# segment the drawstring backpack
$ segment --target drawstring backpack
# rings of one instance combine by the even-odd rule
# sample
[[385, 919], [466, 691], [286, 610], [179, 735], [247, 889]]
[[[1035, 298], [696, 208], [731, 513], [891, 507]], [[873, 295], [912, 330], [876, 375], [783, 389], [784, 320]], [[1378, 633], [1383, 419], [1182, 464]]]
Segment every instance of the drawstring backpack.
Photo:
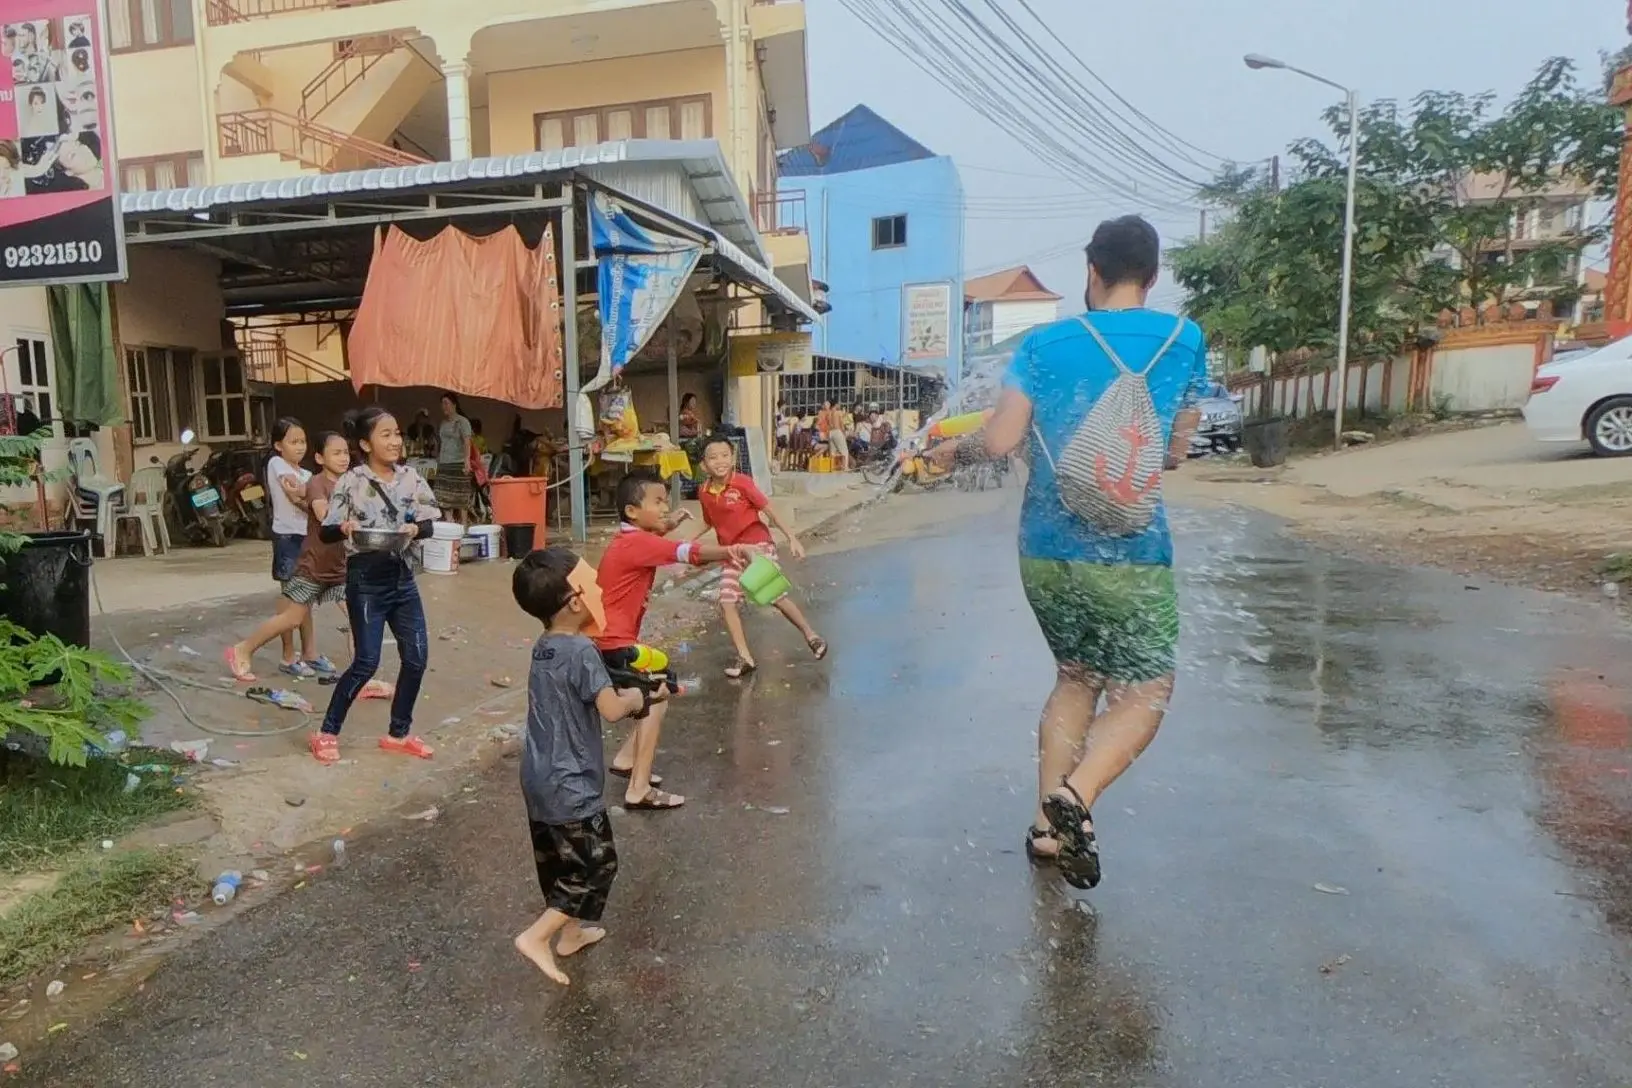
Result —
[[1049, 451], [1034, 421], [1032, 433], [1053, 471], [1058, 495], [1064, 508], [1107, 536], [1120, 537], [1136, 535], [1151, 525], [1161, 498], [1161, 483], [1167, 452], [1161, 423], [1149, 391], [1147, 376], [1180, 336], [1184, 326], [1183, 318], [1142, 371], [1134, 372], [1119, 357], [1085, 315], [1080, 321], [1119, 373], [1089, 411], [1056, 460]]

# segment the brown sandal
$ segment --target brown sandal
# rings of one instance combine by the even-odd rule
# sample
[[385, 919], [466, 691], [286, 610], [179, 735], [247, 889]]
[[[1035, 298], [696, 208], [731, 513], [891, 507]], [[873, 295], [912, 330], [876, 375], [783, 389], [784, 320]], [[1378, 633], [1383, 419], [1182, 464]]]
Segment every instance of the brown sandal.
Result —
[[684, 806], [684, 798], [654, 788], [648, 790], [640, 800], [635, 802], [625, 802], [623, 807], [627, 810], [671, 810]]

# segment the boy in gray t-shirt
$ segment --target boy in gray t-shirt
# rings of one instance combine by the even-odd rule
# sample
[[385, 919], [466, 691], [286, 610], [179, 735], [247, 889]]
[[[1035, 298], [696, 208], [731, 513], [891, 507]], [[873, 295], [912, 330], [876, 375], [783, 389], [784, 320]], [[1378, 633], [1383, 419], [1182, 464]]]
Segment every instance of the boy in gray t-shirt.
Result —
[[545, 631], [533, 648], [528, 685], [528, 716], [520, 770], [538, 878], [548, 906], [544, 914], [515, 940], [516, 947], [554, 981], [566, 985], [570, 981], [555, 961], [603, 939], [606, 930], [594, 923], [601, 919], [617, 868], [617, 856], [603, 795], [606, 771], [600, 720], [617, 721], [641, 711], [651, 701], [665, 696], [615, 691], [598, 650], [584, 632], [596, 629], [604, 619], [595, 572], [568, 548], [553, 547], [526, 555], [513, 574], [513, 594], [519, 607], [545, 624]]

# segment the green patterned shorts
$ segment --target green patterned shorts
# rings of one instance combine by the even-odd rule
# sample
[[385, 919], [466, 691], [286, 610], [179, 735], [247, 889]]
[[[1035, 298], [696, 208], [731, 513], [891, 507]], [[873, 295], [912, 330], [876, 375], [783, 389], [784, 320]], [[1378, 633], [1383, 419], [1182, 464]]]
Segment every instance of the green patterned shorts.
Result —
[[1173, 569], [1154, 565], [1106, 564], [1021, 557], [1019, 570], [1026, 597], [1057, 663], [1081, 666], [1107, 679], [1137, 683], [1157, 679], [1175, 672], [1179, 619]]

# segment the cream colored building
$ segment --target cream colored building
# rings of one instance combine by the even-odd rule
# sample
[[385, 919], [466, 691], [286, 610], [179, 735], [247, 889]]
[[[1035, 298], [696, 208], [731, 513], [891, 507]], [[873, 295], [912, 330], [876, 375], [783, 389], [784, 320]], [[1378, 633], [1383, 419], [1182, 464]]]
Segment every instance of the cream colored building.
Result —
[[[810, 137], [804, 3], [796, 0], [108, 0], [114, 120], [122, 186], [132, 192], [577, 147], [626, 138], [714, 140], [755, 218], [777, 276], [809, 298], [809, 240], [777, 203], [776, 150], [805, 143]], [[217, 350], [231, 345], [158, 342], [164, 327], [182, 325], [174, 313], [134, 313], [121, 301], [119, 339], [127, 356], [138, 353], [125, 376], [129, 395], [157, 400], [177, 396], [175, 375], [163, 375], [168, 349]], [[335, 326], [312, 325], [268, 333], [251, 353], [281, 354], [282, 378], [333, 377], [344, 368]], [[42, 291], [22, 289], [0, 293], [0, 332], [6, 345], [23, 336], [47, 336]], [[733, 377], [731, 395], [743, 424], [758, 424], [763, 400], [759, 377]], [[175, 298], [188, 272], [162, 268], [133, 259], [132, 277], [180, 275]], [[149, 428], [134, 439], [161, 447], [176, 436]], [[21, 378], [14, 352], [6, 356], [10, 389]], [[219, 296], [199, 282], [200, 300]]]

